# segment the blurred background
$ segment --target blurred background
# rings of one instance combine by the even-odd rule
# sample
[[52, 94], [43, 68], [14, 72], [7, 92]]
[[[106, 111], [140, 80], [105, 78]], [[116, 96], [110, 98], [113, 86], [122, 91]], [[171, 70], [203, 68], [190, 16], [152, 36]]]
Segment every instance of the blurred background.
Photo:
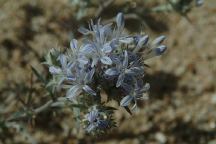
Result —
[[[52, 0], [0, 0], [0, 144], [48, 143], [57, 144], [61, 143], [72, 144], [143, 144], [216, 144], [216, 29], [216, 0], [206, 0], [201, 7], [194, 6], [190, 9], [178, 5], [175, 7], [166, 6], [167, 0]], [[69, 41], [73, 38], [80, 38], [81, 36], [76, 29], [82, 26], [87, 26], [90, 19], [102, 17], [102, 22], [112, 21], [118, 12], [124, 12], [126, 19], [126, 26], [128, 33], [148, 33], [152, 38], [162, 34], [167, 36], [166, 44], [169, 48], [163, 56], [149, 60], [146, 62], [150, 67], [147, 71], [145, 80], [151, 84], [150, 99], [139, 104], [140, 111], [131, 117], [121, 108], [116, 112], [117, 124], [119, 127], [104, 136], [94, 137], [83, 135], [78, 135], [74, 129], [73, 118], [71, 111], [67, 109], [56, 109], [43, 112], [32, 118], [18, 121], [18, 124], [11, 123], [7, 125], [4, 121], [13, 113], [25, 110], [24, 103], [28, 95], [32, 95], [32, 100], [29, 104], [33, 109], [46, 102], [48, 98], [45, 94], [44, 86], [32, 72], [31, 66], [36, 67], [45, 77], [47, 74], [47, 70], [41, 63], [45, 54], [47, 53], [49, 49], [58, 47], [63, 48], [69, 47]]]

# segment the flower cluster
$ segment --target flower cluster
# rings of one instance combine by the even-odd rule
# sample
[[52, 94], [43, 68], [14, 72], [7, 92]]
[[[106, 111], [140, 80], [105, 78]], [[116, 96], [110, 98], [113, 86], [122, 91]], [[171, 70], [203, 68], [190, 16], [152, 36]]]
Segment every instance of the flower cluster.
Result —
[[[137, 108], [137, 101], [142, 100], [147, 98], [146, 93], [151, 86], [143, 81], [145, 68], [144, 61], [155, 56], [159, 56], [165, 52], [166, 46], [161, 43], [165, 40], [165, 36], [160, 36], [150, 42], [148, 35], [129, 35], [125, 33], [124, 28], [125, 23], [123, 14], [119, 13], [116, 18], [116, 24], [109, 23], [111, 24], [102, 25], [99, 19], [95, 24], [92, 20], [88, 29], [83, 27], [78, 30], [85, 36], [81, 45], [76, 39], [71, 40], [70, 44], [70, 48], [63, 52], [52, 49], [46, 62], [49, 68], [49, 72], [53, 75], [53, 79], [52, 83], [59, 89], [65, 89], [67, 99], [73, 103], [84, 105], [84, 108], [80, 109], [80, 121], [85, 121], [84, 126], [87, 132], [92, 133], [103, 131], [112, 127], [115, 125], [112, 116], [114, 109], [106, 105], [110, 99], [116, 100], [119, 104], [121, 106], [130, 112]], [[102, 95], [107, 95], [107, 100], [102, 102]]]

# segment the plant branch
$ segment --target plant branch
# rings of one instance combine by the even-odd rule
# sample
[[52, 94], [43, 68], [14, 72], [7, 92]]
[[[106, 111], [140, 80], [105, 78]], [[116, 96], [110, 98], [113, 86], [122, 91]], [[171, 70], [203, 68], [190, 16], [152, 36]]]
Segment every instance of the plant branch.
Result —
[[66, 102], [66, 99], [64, 98], [60, 98], [56, 101], [50, 100], [46, 102], [46, 103], [39, 107], [35, 109], [27, 111], [22, 114], [18, 116], [13, 117], [13, 116], [8, 118], [7, 121], [14, 121], [19, 120], [25, 118], [29, 116], [32, 116], [30, 117], [37, 115], [42, 112], [50, 108], [51, 107], [55, 107], [60, 106]]

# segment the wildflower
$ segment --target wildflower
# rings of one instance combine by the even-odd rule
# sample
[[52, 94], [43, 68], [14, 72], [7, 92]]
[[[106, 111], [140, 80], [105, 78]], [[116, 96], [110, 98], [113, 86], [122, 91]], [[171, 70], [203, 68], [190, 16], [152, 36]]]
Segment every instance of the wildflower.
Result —
[[142, 37], [141, 36], [139, 37], [135, 37], [136, 42], [137, 44], [134, 50], [132, 51], [135, 53], [139, 51], [140, 49], [146, 45], [149, 39], [149, 37], [150, 36], [146, 35]]
[[166, 37], [162, 35], [162, 36], [157, 37], [155, 40], [153, 40], [151, 44], [149, 44], [145, 47], [144, 48], [143, 53], [142, 51], [143, 55], [143, 58], [144, 60], [149, 59], [156, 56], [159, 56], [165, 52], [167, 48], [165, 45], [161, 45], [161, 44], [165, 39]]
[[107, 65], [111, 65], [112, 63], [112, 61], [110, 57], [108, 56], [109, 54], [112, 50], [112, 48], [109, 43], [106, 43], [102, 45], [98, 43], [91, 43], [87, 44], [83, 47], [82, 52], [88, 55], [92, 58], [92, 67], [96, 66], [98, 62], [99, 61], [104, 64]]
[[122, 31], [123, 33], [125, 23], [124, 18], [124, 17], [123, 13], [118, 13], [116, 19], [117, 29], [113, 31], [112, 37], [116, 39], [117, 39], [122, 36]]
[[80, 95], [81, 94], [83, 90], [87, 93], [91, 95], [96, 95], [96, 94], [92, 88], [91, 88], [86, 84], [89, 84], [92, 80], [95, 70], [93, 69], [89, 71], [84, 71], [86, 70], [77, 68], [75, 74], [75, 80], [71, 81], [71, 85], [72, 84], [70, 88], [67, 92], [66, 97], [71, 100], [74, 100], [76, 96]]
[[102, 119], [102, 118], [99, 111], [97, 110], [93, 110], [87, 114], [86, 117], [86, 118], [88, 122], [88, 126], [86, 127], [86, 131], [89, 132], [91, 132], [97, 129], [98, 130], [105, 130], [107, 127], [108, 129], [109, 123], [107, 120]]
[[99, 20], [97, 24], [95, 24], [91, 21], [90, 27], [89, 30], [85, 28], [81, 28], [79, 29], [81, 33], [82, 33], [85, 35], [91, 34], [93, 38], [91, 39], [93, 40], [88, 39], [88, 40], [82, 49], [82, 52], [88, 55], [92, 60], [92, 64], [91, 66], [93, 67], [97, 65], [99, 61], [103, 64], [107, 65], [111, 65], [112, 63], [112, 61], [109, 56], [113, 49], [112, 48], [110, 45], [111, 42], [107, 39], [110, 37], [111, 31], [111, 24], [106, 24], [108, 25], [102, 26]]
[[58, 58], [59, 62], [60, 60], [60, 65], [62, 66], [58, 67], [60, 66], [51, 66], [49, 67], [49, 71], [51, 74], [56, 75], [60, 77], [60, 81], [58, 82], [59, 86], [64, 80], [74, 80], [75, 78], [72, 73], [71, 71], [72, 67], [73, 66], [69, 63], [68, 62], [68, 61], [65, 55], [63, 54], [61, 54]]
[[82, 54], [80, 50], [81, 48], [82, 47], [78, 47], [78, 41], [76, 39], [72, 39], [74, 40], [71, 40], [70, 45], [70, 49], [68, 51], [68, 58], [71, 64], [74, 65], [80, 65], [78, 64], [84, 65], [88, 63], [88, 59], [86, 58], [84, 54]]
[[[59, 85], [66, 89], [66, 97], [74, 103], [78, 104], [78, 107], [74, 111], [74, 115], [84, 119], [86, 131], [90, 133], [102, 133], [115, 126], [113, 115], [115, 108], [106, 106], [106, 102], [102, 101], [102, 96], [100, 95], [100, 91], [106, 92], [108, 101], [112, 99], [118, 101], [121, 97], [120, 106], [126, 107], [126, 110], [130, 113], [129, 105], [130, 107], [132, 104], [132, 110], [137, 107], [137, 101], [140, 100], [146, 99], [145, 94], [151, 86], [147, 83], [145, 85], [143, 80], [144, 74], [144, 63], [140, 60], [145, 60], [163, 54], [167, 48], [161, 43], [165, 40], [165, 36], [160, 36], [149, 43], [149, 35], [129, 35], [123, 32], [125, 23], [123, 14], [119, 13], [116, 18], [116, 25], [109, 24], [105, 25], [100, 24], [100, 19], [95, 25], [92, 20], [89, 25], [89, 29], [85, 28], [80, 28], [79, 30], [85, 37], [82, 44], [79, 47], [77, 39], [71, 40], [69, 49], [64, 53], [58, 51], [51, 55], [47, 59], [47, 65], [49, 65], [49, 71], [53, 76], [53, 80], [51, 84], [58, 82]], [[90, 110], [88, 108], [93, 106], [97, 106]], [[116, 88], [112, 88], [114, 83]], [[88, 114], [84, 114], [87, 110]], [[95, 89], [97, 89], [97, 94], [95, 90]], [[115, 97], [111, 96], [115, 95]]]
[[119, 62], [116, 66], [117, 67], [107, 69], [105, 72], [105, 74], [111, 76], [118, 75], [118, 81], [117, 79], [116, 87], [117, 87], [121, 86], [124, 80], [127, 75], [130, 76], [138, 75], [138, 74], [142, 73], [143, 69], [143, 67], [138, 67], [133, 64], [129, 65], [128, 60], [128, 53], [126, 50], [124, 53], [124, 58], [123, 62]]
[[137, 104], [137, 100], [142, 100], [147, 98], [142, 95], [147, 92], [149, 90], [150, 86], [147, 82], [143, 87], [143, 85], [138, 83], [137, 81], [133, 90], [132, 88], [132, 90], [129, 94], [129, 95], [126, 96], [121, 100], [120, 105], [125, 107], [126, 106], [130, 106], [128, 105], [132, 102], [130, 101], [134, 101], [134, 107], [133, 105], [132, 109], [136, 108]]

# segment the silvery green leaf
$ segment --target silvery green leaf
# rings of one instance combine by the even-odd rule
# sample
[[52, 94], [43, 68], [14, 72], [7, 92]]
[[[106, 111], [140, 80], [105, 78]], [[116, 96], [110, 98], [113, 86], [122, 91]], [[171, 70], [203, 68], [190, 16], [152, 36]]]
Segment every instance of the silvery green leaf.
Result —
[[100, 59], [103, 64], [110, 65], [112, 64], [112, 60], [107, 56], [105, 56]]
[[65, 78], [66, 77], [61, 77], [58, 81], [57, 85], [59, 86], [64, 82]]
[[120, 74], [119, 73], [119, 71], [115, 68], [110, 68], [106, 70], [105, 73], [107, 75], [112, 76]]
[[167, 37], [163, 35], [158, 37], [152, 42], [153, 47], [154, 46], [157, 46], [161, 44], [166, 38]]
[[129, 95], [126, 96], [121, 100], [120, 105], [126, 107], [124, 106], [128, 106], [133, 99], [133, 97]]
[[124, 27], [124, 17], [123, 13], [118, 13], [116, 19], [117, 27], [122, 28]]
[[74, 39], [70, 41], [70, 45], [71, 49], [77, 49], [78, 47], [78, 41], [75, 39]]
[[124, 80], [125, 76], [125, 74], [120, 74], [117, 81], [116, 86], [116, 87], [120, 87], [122, 84]]
[[88, 85], [84, 85], [83, 88], [84, 91], [91, 95], [96, 95], [95, 91], [91, 89]]
[[22, 110], [23, 111], [18, 111], [14, 113], [13, 113], [9, 116], [8, 120], [13, 120], [18, 118], [22, 118], [25, 114], [26, 116], [26, 111]]
[[75, 85], [71, 87], [67, 92], [66, 97], [71, 100], [74, 100], [76, 96], [78, 96], [82, 91], [82, 87], [81, 89], [80, 85]]
[[52, 74], [60, 74], [62, 72], [61, 68], [53, 66], [50, 66], [49, 68], [49, 72]]

